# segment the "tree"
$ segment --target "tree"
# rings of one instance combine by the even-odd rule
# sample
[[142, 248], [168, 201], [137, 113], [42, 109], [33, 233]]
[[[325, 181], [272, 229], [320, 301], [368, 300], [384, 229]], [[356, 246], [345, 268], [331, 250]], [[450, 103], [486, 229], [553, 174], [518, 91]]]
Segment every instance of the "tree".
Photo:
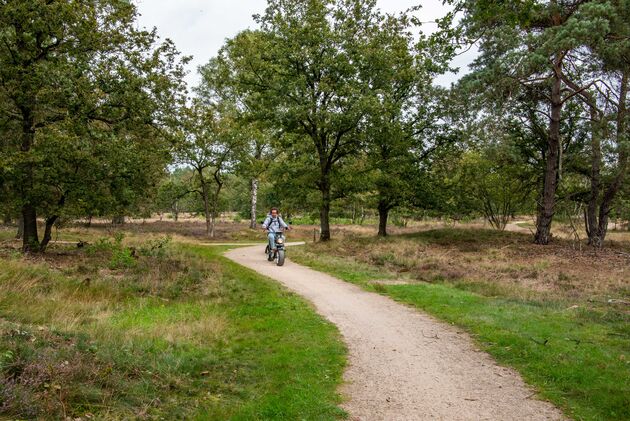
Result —
[[154, 209], [160, 213], [160, 220], [162, 216], [163, 211], [169, 211], [172, 213], [174, 221], [178, 221], [179, 214], [182, 210], [181, 203], [186, 197], [192, 193], [190, 189], [190, 184], [187, 178], [188, 175], [184, 169], [177, 169], [168, 175], [168, 177], [163, 180], [159, 186], [156, 197]]
[[[79, 208], [94, 198], [94, 193], [110, 192], [128, 197], [130, 192], [151, 188], [154, 167], [162, 169], [168, 160], [168, 148], [160, 122], [169, 109], [180, 102], [182, 67], [172, 43], [156, 44], [157, 34], [135, 29], [136, 9], [131, 3], [119, 0], [69, 1], [30, 1], [4, 0], [0, 8], [0, 99], [3, 130], [9, 131], [9, 136], [3, 137], [2, 161], [12, 198], [20, 209], [24, 227], [23, 250], [32, 252], [45, 251], [53, 226], [66, 208]], [[45, 231], [40, 243], [36, 218], [40, 213], [45, 217]], [[134, 154], [133, 158], [126, 159], [125, 153]]]
[[336, 167], [343, 165], [344, 158], [360, 150], [361, 137], [357, 133], [364, 123], [369, 102], [374, 95], [365, 77], [364, 66], [369, 66], [369, 51], [375, 47], [370, 41], [378, 27], [379, 18], [373, 0], [302, 1], [270, 0], [264, 14], [256, 17], [261, 30], [243, 32], [226, 44], [221, 59], [235, 77], [235, 82], [257, 102], [258, 120], [271, 121], [287, 135], [281, 138], [291, 142], [283, 146], [289, 148], [303, 142], [310, 142], [309, 152], [316, 157], [318, 177], [315, 184], [321, 195], [320, 207], [321, 241], [330, 240], [330, 209], [333, 196], [334, 174]]
[[423, 87], [431, 85], [431, 78], [421, 65], [430, 61], [417, 60], [413, 51], [412, 38], [406, 17], [397, 18], [389, 16], [383, 20], [378, 36], [372, 39], [376, 53], [371, 55], [367, 60], [369, 64], [364, 71], [372, 87], [376, 93], [365, 132], [367, 156], [373, 169], [373, 181], [376, 192], [379, 217], [378, 236], [386, 236], [389, 212], [403, 201], [409, 192], [409, 175], [413, 161], [413, 145], [421, 118], [417, 118], [424, 108], [414, 101], [419, 97]]
[[[608, 2], [602, 5], [596, 4], [586, 5], [581, 12], [585, 15], [605, 20], [608, 24], [608, 32], [604, 39], [596, 39], [570, 57], [574, 64], [572, 74], [564, 79], [566, 84], [578, 92], [586, 108], [584, 112], [590, 121], [590, 170], [588, 174], [590, 190], [585, 211], [585, 223], [589, 244], [595, 247], [602, 247], [607, 233], [609, 216], [616, 198], [623, 186], [630, 162], [628, 127], [628, 81], [630, 74], [630, 17], [628, 5], [623, 2]], [[589, 86], [585, 89], [579, 89], [579, 86]]]
[[612, 72], [607, 79], [596, 82], [597, 89], [584, 90], [580, 94], [587, 109], [585, 113], [588, 117], [589, 124], [587, 129], [590, 135], [590, 168], [582, 173], [587, 177], [590, 189], [585, 200], [586, 204], [584, 216], [589, 245], [599, 248], [603, 246], [608, 227], [608, 218], [615, 200], [624, 183], [628, 169], [627, 119], [628, 78], [630, 69], [625, 69], [618, 72]]
[[528, 173], [518, 155], [508, 148], [509, 142], [498, 142], [494, 145], [485, 146], [480, 152], [474, 151], [468, 151], [462, 156], [457, 175], [460, 191], [467, 199], [475, 202], [475, 208], [482, 210], [484, 216], [493, 228], [503, 231], [510, 219], [518, 212], [522, 210], [524, 205], [531, 196], [535, 185], [526, 175]]
[[422, 195], [415, 197], [419, 183], [423, 182], [420, 172], [430, 166], [435, 153], [448, 151], [454, 143], [462, 141], [459, 130], [449, 116], [450, 98], [444, 89], [431, 86], [431, 76], [428, 69], [422, 70], [415, 69], [414, 73], [420, 72], [424, 75], [415, 81], [407, 98], [396, 87], [390, 93], [381, 95], [383, 108], [377, 107], [375, 116], [370, 119], [370, 126], [366, 133], [367, 143], [367, 155], [374, 172], [372, 179], [376, 194], [376, 206], [379, 216], [378, 236], [386, 236], [389, 212], [401, 205], [414, 203], [422, 208]]
[[564, 106], [583, 90], [590, 86], [590, 82], [585, 87], [568, 83], [570, 64], [567, 58], [574, 52], [586, 45], [604, 42], [608, 34], [609, 23], [599, 15], [584, 13], [587, 8], [600, 3], [604, 7], [610, 7], [612, 2], [584, 1], [561, 1], [553, 0], [545, 2], [531, 1], [516, 3], [489, 1], [465, 1], [453, 1], [458, 8], [466, 12], [462, 22], [468, 36], [475, 40], [480, 40], [481, 57], [476, 61], [477, 69], [483, 70], [495, 90], [503, 89], [506, 96], [511, 96], [518, 90], [535, 94], [534, 99], [539, 105], [534, 108], [535, 112], [544, 114], [548, 118], [541, 193], [539, 201], [535, 242], [539, 244], [548, 244], [551, 238], [551, 229], [562, 165], [562, 123]]
[[217, 105], [222, 103], [229, 104], [245, 140], [243, 147], [239, 152], [237, 171], [249, 180], [250, 188], [250, 229], [256, 228], [257, 223], [256, 219], [260, 179], [268, 170], [273, 158], [272, 136], [273, 130], [271, 122], [256, 120], [256, 115], [258, 106], [257, 95], [235, 82], [237, 76], [234, 68], [228, 65], [224, 57], [215, 57], [199, 69], [203, 81], [196, 88], [197, 95], [204, 103]]
[[251, 125], [247, 137], [249, 140], [246, 144], [239, 159], [239, 172], [250, 181], [250, 229], [254, 229], [257, 227], [258, 197], [259, 184], [262, 176], [268, 171], [273, 159], [273, 152], [270, 139], [269, 130], [264, 129], [257, 129], [255, 125]]
[[238, 155], [243, 143], [242, 136], [229, 109], [221, 109], [204, 104], [201, 100], [197, 99], [191, 105], [183, 110], [182, 123], [180, 130], [180, 138], [177, 148], [177, 155], [179, 162], [192, 168], [196, 174], [197, 191], [203, 202], [206, 225], [206, 234], [210, 237], [215, 237], [215, 223], [219, 210], [219, 202], [221, 191], [225, 182], [225, 175], [234, 169], [235, 159]]

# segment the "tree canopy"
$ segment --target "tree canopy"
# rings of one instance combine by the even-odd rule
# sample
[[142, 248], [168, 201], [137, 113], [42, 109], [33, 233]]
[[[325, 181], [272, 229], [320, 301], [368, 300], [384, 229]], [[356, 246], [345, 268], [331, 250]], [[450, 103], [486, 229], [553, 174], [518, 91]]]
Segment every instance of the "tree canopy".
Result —
[[[166, 163], [170, 162], [168, 137], [164, 128], [170, 114], [183, 101], [182, 60], [171, 42], [158, 43], [156, 32], [136, 29], [136, 9], [130, 2], [121, 0], [69, 1], [51, 1], [37, 0], [29, 2], [5, 0], [0, 9], [0, 100], [2, 106], [2, 145], [1, 152], [3, 186], [13, 205], [11, 211], [19, 213], [24, 225], [23, 247], [27, 252], [44, 250], [50, 238], [50, 230], [58, 218], [68, 213], [99, 213], [132, 206], [137, 195], [143, 195], [148, 188], [155, 185]], [[40, 242], [37, 230], [37, 215], [46, 219], [45, 234]]]
[[[602, 247], [611, 215], [627, 213], [628, 129], [628, 94], [630, 6], [627, 1], [532, 1], [516, 2], [450, 0], [453, 11], [435, 22], [430, 34], [423, 32], [420, 6], [395, 15], [381, 12], [374, 0], [269, 0], [263, 13], [256, 15], [257, 29], [239, 32], [199, 69], [201, 80], [189, 97], [183, 80], [185, 59], [170, 41], [160, 41], [155, 31], [138, 29], [134, 4], [124, 0], [62, 1], [28, 1], [2, 0], [0, 14], [0, 208], [4, 220], [22, 220], [24, 251], [45, 251], [54, 224], [67, 218], [172, 212], [177, 217], [183, 208], [205, 214], [207, 235], [213, 236], [215, 221], [224, 206], [248, 218], [253, 229], [261, 206], [283, 205], [290, 214], [300, 213], [320, 222], [320, 240], [331, 239], [331, 218], [350, 216], [352, 221], [364, 221], [367, 208], [378, 216], [378, 235], [387, 236], [390, 214], [483, 217], [500, 230], [517, 214], [536, 213], [535, 243], [548, 244], [552, 239], [551, 225], [557, 213], [570, 209], [583, 217], [589, 244]], [[480, 51], [468, 74], [448, 88], [436, 86], [436, 77], [450, 70], [453, 56], [474, 44]], [[44, 236], [38, 235], [38, 218], [44, 220]]]

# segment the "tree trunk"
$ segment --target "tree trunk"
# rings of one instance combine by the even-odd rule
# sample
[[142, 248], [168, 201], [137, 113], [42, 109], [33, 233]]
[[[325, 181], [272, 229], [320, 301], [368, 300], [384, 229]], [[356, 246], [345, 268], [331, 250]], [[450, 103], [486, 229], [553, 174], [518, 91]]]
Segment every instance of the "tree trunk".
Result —
[[213, 239], [215, 236], [215, 224], [216, 218], [219, 212], [219, 200], [220, 194], [223, 184], [220, 174], [219, 170], [216, 170], [213, 176], [216, 183], [216, 189], [213, 193], [211, 215], [211, 228], [210, 235]]
[[251, 184], [251, 199], [250, 228], [254, 230], [257, 226], [256, 216], [257, 214], [257, 205], [258, 183], [258, 179], [252, 177]]
[[209, 236], [211, 235], [212, 227], [211, 214], [210, 210], [209, 195], [207, 183], [202, 182], [202, 198], [204, 206], [204, 212], [206, 224], [206, 235]]
[[628, 168], [628, 161], [629, 155], [628, 146], [625, 141], [627, 136], [626, 123], [627, 115], [627, 109], [626, 105], [628, 93], [628, 71], [624, 71], [622, 76], [617, 115], [617, 119], [616, 142], [618, 150], [618, 166], [617, 173], [611, 184], [604, 193], [599, 210], [598, 234], [600, 239], [599, 247], [603, 246], [604, 241], [607, 233], [608, 227], [609, 214], [612, 209], [613, 202], [622, 186], [625, 179]]
[[8, 212], [4, 214], [3, 219], [3, 224], [6, 225], [10, 225], [12, 222], [12, 215]]
[[46, 219], [45, 224], [45, 230], [40, 247], [40, 251], [43, 252], [45, 251], [52, 237], [52, 229], [55, 223], [58, 219], [58, 218], [57, 214]]
[[389, 212], [391, 208], [386, 202], [380, 201], [378, 206], [379, 218], [379, 225], [378, 236], [385, 237], [387, 236], [387, 225]]
[[551, 96], [551, 115], [547, 145], [545, 169], [541, 202], [538, 207], [537, 228], [535, 236], [535, 243], [543, 245], [549, 244], [551, 237], [551, 226], [555, 210], [556, 195], [559, 175], [559, 155], [561, 146], [560, 129], [560, 123], [563, 104], [561, 94], [560, 63], [556, 62], [554, 70], [555, 74], [553, 81]]
[[215, 194], [213, 198], [212, 197], [211, 210], [210, 216], [211, 214], [210, 236], [211, 238], [215, 238], [216, 232], [216, 220], [218, 213], [218, 200], [221, 187], [220, 185], [215, 192]]
[[125, 223], [125, 216], [123, 215], [115, 215], [112, 219], [112, 225], [124, 225]]
[[586, 228], [588, 239], [588, 244], [597, 247], [601, 247], [601, 238], [599, 235], [597, 212], [601, 189], [601, 164], [602, 158], [599, 119], [598, 115], [595, 109], [591, 107], [591, 175], [590, 180], [591, 188], [591, 192], [586, 210]]
[[179, 212], [179, 201], [177, 201], [174, 203], [173, 212], [173, 217], [175, 222], [178, 222]]
[[327, 173], [323, 173], [320, 182], [320, 190], [322, 194], [322, 201], [320, 211], [320, 241], [328, 241], [331, 239], [330, 228], [330, 222], [329, 218], [331, 201], [331, 190], [329, 174]]
[[33, 163], [28, 159], [28, 155], [35, 141], [34, 118], [33, 113], [29, 107], [22, 108], [22, 141], [20, 150], [24, 156], [23, 171], [23, 177], [21, 185], [21, 193], [23, 204], [21, 212], [23, 223], [23, 243], [22, 248], [24, 252], [39, 252], [40, 248], [37, 227], [37, 216], [35, 203], [33, 203], [32, 192], [34, 180], [34, 170]]
[[21, 239], [23, 238], [24, 226], [24, 220], [22, 216], [20, 216], [18, 220], [18, 227], [15, 239]]
[[37, 220], [35, 207], [29, 204], [25, 204], [22, 208], [23, 231], [22, 234], [23, 244], [22, 248], [24, 252], [40, 252], [40, 247], [38, 233]]

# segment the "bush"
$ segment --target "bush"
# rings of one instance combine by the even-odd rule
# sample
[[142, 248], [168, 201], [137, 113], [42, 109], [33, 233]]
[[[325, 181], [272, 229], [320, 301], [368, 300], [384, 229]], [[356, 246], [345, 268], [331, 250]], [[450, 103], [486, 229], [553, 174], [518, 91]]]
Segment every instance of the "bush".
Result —
[[118, 269], [122, 269], [131, 268], [136, 265], [136, 261], [132, 253], [132, 249], [120, 247], [122, 248], [113, 250], [111, 258], [108, 267], [113, 270]]
[[150, 240], [145, 243], [139, 247], [139, 251], [141, 255], [145, 256], [158, 257], [164, 257], [167, 253], [170, 245], [172, 241], [172, 236], [168, 235], [158, 239]]
[[113, 235], [113, 238], [104, 238], [98, 239], [94, 245], [90, 246], [85, 250], [88, 255], [95, 255], [101, 253], [110, 253], [110, 260], [108, 266], [111, 270], [129, 268], [136, 266], [135, 253], [133, 249], [123, 246], [124, 233], [118, 232]]

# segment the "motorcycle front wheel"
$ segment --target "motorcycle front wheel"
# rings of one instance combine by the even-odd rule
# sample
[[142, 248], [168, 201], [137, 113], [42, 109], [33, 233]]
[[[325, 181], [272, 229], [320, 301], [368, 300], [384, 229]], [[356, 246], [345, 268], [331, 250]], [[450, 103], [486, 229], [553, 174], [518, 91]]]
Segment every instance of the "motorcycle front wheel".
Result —
[[282, 266], [284, 265], [285, 257], [285, 251], [283, 250], [278, 250], [277, 255], [277, 263], [276, 261], [277, 266]]

